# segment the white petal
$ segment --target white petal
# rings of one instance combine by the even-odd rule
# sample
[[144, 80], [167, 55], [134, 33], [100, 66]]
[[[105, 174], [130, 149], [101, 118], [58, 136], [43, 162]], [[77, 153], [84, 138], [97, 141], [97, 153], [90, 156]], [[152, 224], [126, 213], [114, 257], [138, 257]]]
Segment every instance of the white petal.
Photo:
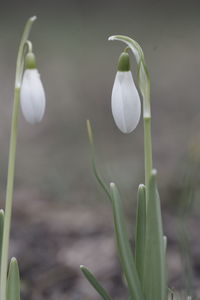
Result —
[[129, 133], [135, 129], [139, 121], [141, 113], [141, 104], [138, 92], [135, 86], [132, 75], [130, 71], [126, 72], [122, 72], [118, 71], [115, 78], [114, 87], [113, 85], [111, 104], [113, 117], [118, 128], [124, 133]]
[[43, 87], [40, 77], [40, 75], [37, 69], [26, 69], [24, 73], [22, 82], [20, 98], [21, 102], [21, 108], [24, 116], [27, 121], [32, 124], [39, 122], [42, 120], [45, 110], [46, 101], [45, 97], [45, 93]]

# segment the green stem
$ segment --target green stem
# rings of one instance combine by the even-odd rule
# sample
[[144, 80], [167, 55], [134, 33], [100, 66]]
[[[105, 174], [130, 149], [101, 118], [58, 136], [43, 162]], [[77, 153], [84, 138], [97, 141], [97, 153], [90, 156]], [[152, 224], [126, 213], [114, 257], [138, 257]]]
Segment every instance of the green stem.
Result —
[[25, 44], [27, 46], [28, 50], [28, 52], [32, 52], [33, 51], [33, 47], [31, 41], [27, 40]]
[[[145, 183], [147, 190], [147, 194], [148, 192], [149, 181], [152, 169], [152, 149], [151, 132], [151, 117], [144, 117], [144, 147], [145, 165]], [[147, 198], [148, 200], [148, 197]]]
[[7, 187], [6, 195], [5, 212], [4, 225], [3, 238], [2, 253], [1, 276], [0, 287], [1, 285], [0, 298], [2, 300], [6, 300], [6, 287], [7, 275], [8, 259], [9, 241], [10, 233], [11, 217], [12, 211], [13, 193], [14, 175], [15, 167], [16, 145], [17, 140], [18, 120], [19, 112], [20, 88], [15, 88], [14, 101], [13, 114], [12, 119], [12, 123], [10, 143], [9, 158], [8, 172]]
[[32, 17], [27, 21], [22, 37], [19, 48], [17, 60], [15, 85], [14, 100], [12, 117], [11, 132], [9, 154], [8, 172], [7, 179], [7, 184], [6, 197], [5, 208], [4, 227], [3, 231], [2, 252], [1, 260], [0, 281], [0, 300], [6, 300], [7, 279], [8, 261], [9, 242], [10, 236], [10, 231], [12, 211], [13, 196], [14, 176], [15, 170], [16, 148], [17, 141], [18, 123], [19, 112], [20, 96], [21, 81], [23, 72], [24, 46], [28, 38], [33, 23], [36, 19], [36, 17]]

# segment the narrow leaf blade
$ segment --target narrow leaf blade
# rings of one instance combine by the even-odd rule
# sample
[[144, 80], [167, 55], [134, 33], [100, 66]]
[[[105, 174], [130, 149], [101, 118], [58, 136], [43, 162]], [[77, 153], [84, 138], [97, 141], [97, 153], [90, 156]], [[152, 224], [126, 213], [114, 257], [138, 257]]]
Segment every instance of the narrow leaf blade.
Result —
[[166, 298], [167, 287], [166, 286], [166, 277], [165, 254], [165, 248], [163, 238], [162, 220], [161, 216], [160, 201], [157, 189], [156, 182], [156, 172], [157, 171], [153, 170], [150, 177], [149, 186], [149, 199], [147, 199], [147, 205], [146, 228], [145, 255], [144, 260], [144, 289], [145, 295], [148, 300], [165, 300]]
[[90, 121], [91, 120], [87, 120], [86, 124], [87, 128], [88, 137], [91, 148], [92, 160], [92, 165], [93, 171], [97, 181], [108, 197], [111, 202], [111, 197], [109, 189], [106, 184], [102, 178], [98, 169], [98, 167], [96, 161], [95, 148], [93, 134], [92, 127]]
[[128, 286], [130, 294], [131, 300], [144, 300], [142, 293], [141, 286], [136, 268], [133, 257], [129, 241], [125, 223], [125, 219], [119, 193], [114, 183], [110, 184], [112, 198], [113, 210], [115, 230], [118, 250], [124, 274], [127, 281]]
[[101, 295], [104, 300], [112, 300], [112, 299], [108, 294], [107, 292], [101, 285], [89, 269], [82, 265], [81, 264], [80, 268], [82, 272], [86, 278], [91, 284], [95, 290], [100, 294], [98, 295]]
[[136, 267], [141, 284], [142, 284], [143, 280], [144, 266], [144, 255], [145, 245], [146, 225], [146, 202], [145, 185], [141, 184], [138, 189], [137, 208], [136, 225], [136, 229], [135, 250], [135, 257]]
[[4, 220], [4, 212], [1, 208], [0, 213], [0, 264], [1, 266], [1, 261], [2, 247], [3, 232]]
[[20, 300], [20, 280], [18, 264], [16, 258], [12, 258], [10, 263], [8, 275], [7, 286], [7, 300]]

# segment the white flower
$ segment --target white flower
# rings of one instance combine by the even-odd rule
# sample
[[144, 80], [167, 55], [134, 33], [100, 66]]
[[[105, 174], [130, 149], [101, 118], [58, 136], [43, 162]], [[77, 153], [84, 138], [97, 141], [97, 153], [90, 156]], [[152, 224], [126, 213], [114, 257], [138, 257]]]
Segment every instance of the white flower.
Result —
[[36, 69], [27, 69], [24, 71], [21, 89], [20, 99], [21, 103], [21, 108], [24, 116], [27, 121], [32, 124], [39, 122], [42, 120], [45, 110], [46, 99], [45, 98], [45, 94], [38, 70]]
[[135, 129], [139, 121], [141, 113], [141, 104], [138, 92], [134, 83], [131, 71], [118, 71], [115, 78], [114, 87], [113, 85], [111, 104], [113, 117], [118, 128], [124, 133], [129, 133]]

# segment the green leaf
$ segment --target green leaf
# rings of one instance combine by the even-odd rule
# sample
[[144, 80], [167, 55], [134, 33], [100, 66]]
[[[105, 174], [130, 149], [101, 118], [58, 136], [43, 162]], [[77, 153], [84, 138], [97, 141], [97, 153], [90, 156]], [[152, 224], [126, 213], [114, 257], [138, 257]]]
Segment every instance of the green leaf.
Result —
[[112, 299], [108, 294], [107, 292], [101, 285], [97, 280], [94, 275], [93, 275], [89, 269], [82, 265], [81, 264], [80, 268], [86, 278], [91, 284], [94, 288], [99, 294], [100, 295], [101, 295], [104, 300], [112, 300]]
[[2, 246], [3, 233], [4, 219], [4, 212], [1, 208], [0, 213], [0, 266], [1, 264], [1, 260]]
[[143, 280], [144, 266], [144, 256], [145, 244], [146, 224], [146, 204], [145, 185], [141, 184], [138, 189], [137, 208], [136, 225], [136, 229], [135, 250], [135, 257], [136, 267], [141, 284], [142, 284]]
[[88, 119], [86, 123], [87, 127], [87, 131], [90, 144], [91, 148], [92, 159], [92, 163], [93, 171], [97, 181], [104, 191], [108, 197], [111, 202], [111, 197], [110, 192], [107, 186], [101, 176], [98, 170], [97, 164], [96, 161], [95, 148], [93, 134], [91, 124], [89, 120]]
[[7, 300], [20, 300], [20, 280], [18, 264], [16, 258], [12, 258], [10, 263], [8, 275], [7, 286]]
[[164, 235], [163, 237], [164, 249], [164, 253], [166, 257], [167, 245], [167, 236]]
[[130, 294], [131, 300], [143, 300], [144, 298], [142, 293], [141, 286], [136, 268], [134, 261], [133, 256], [130, 245], [125, 223], [125, 219], [123, 209], [118, 190], [114, 183], [110, 184], [112, 198], [113, 210], [114, 221], [116, 238], [117, 246], [120, 259], [123, 270], [127, 283]]
[[166, 277], [165, 254], [165, 249], [163, 238], [162, 220], [161, 216], [160, 201], [157, 189], [156, 182], [156, 171], [152, 170], [149, 183], [149, 199], [147, 199], [147, 205], [146, 228], [145, 255], [144, 260], [144, 291], [146, 299], [151, 300], [165, 300], [166, 298], [167, 287], [166, 286]]

